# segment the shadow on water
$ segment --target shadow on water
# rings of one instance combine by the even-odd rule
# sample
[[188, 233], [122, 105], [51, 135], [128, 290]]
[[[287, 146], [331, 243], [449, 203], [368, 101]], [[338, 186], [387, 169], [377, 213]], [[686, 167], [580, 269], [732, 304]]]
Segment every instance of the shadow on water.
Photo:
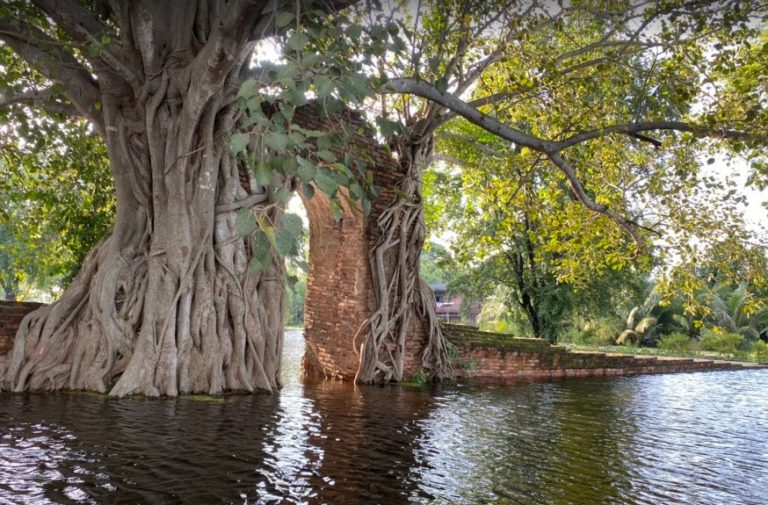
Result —
[[0, 503], [371, 503], [680, 504], [762, 504], [768, 493], [768, 399], [763, 391], [767, 371], [501, 384], [459, 384], [434, 387], [360, 387], [338, 382], [303, 383], [298, 380], [302, 341], [299, 332], [287, 333], [284, 390], [274, 396], [236, 396], [223, 399], [115, 400], [83, 394], [25, 395], [0, 394]]

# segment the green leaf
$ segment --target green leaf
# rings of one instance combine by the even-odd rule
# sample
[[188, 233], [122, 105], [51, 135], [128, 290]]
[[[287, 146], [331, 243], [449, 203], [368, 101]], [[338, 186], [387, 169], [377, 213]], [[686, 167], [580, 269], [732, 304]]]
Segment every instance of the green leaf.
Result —
[[316, 175], [315, 179], [315, 183], [319, 189], [330, 197], [334, 196], [338, 188], [336, 181], [331, 177], [323, 172], [321, 172]]
[[286, 46], [292, 50], [298, 52], [302, 50], [309, 42], [307, 35], [300, 31], [295, 31], [289, 38], [286, 42]]
[[313, 186], [307, 182], [303, 182], [302, 185], [302, 189], [304, 194], [307, 199], [311, 199], [314, 195], [315, 191]]
[[337, 156], [332, 152], [328, 150], [321, 150], [317, 152], [317, 156], [321, 159], [328, 162], [332, 162], [336, 160]]
[[270, 131], [265, 135], [264, 139], [264, 143], [266, 146], [271, 148], [279, 153], [285, 152], [287, 148], [289, 138], [286, 134], [278, 132]]
[[240, 236], [245, 236], [249, 234], [254, 231], [257, 227], [257, 223], [252, 211], [249, 209], [241, 209], [237, 212], [235, 224], [237, 231]]
[[298, 155], [296, 159], [298, 163], [297, 174], [303, 182], [309, 182], [313, 180], [316, 173], [316, 169], [315, 165], [311, 162]]
[[297, 237], [284, 227], [280, 227], [275, 230], [275, 249], [282, 257], [298, 255]]
[[448, 88], [448, 83], [447, 79], [443, 77], [443, 78], [438, 79], [435, 83], [435, 87], [437, 91], [441, 94], [445, 94], [447, 92]]
[[323, 75], [319, 75], [315, 78], [314, 85], [315, 85], [317, 98], [322, 100], [330, 95], [332, 90], [333, 83], [331, 79]]
[[350, 24], [346, 29], [347, 34], [351, 40], [358, 40], [362, 34], [362, 30], [363, 30], [361, 26], [357, 24]]
[[268, 242], [272, 247], [276, 248], [276, 234], [275, 227], [269, 224], [265, 219], [261, 218], [257, 220], [259, 228], [266, 238]]
[[393, 121], [383, 117], [376, 118], [376, 120], [382, 135], [385, 137], [389, 137], [395, 133], [400, 131], [401, 127], [400, 123]]
[[272, 256], [269, 239], [267, 237], [262, 231], [257, 231], [253, 236], [251, 243], [252, 255], [252, 259], [250, 265], [251, 272], [258, 273], [263, 272], [267, 270], [271, 264], [272, 260]]
[[289, 201], [291, 196], [291, 192], [288, 188], [283, 185], [279, 185], [281, 186], [276, 187], [273, 192], [275, 200], [280, 203], [285, 204]]
[[230, 142], [230, 152], [233, 156], [237, 154], [244, 150], [248, 143], [250, 138], [250, 135], [246, 133], [236, 133], [231, 136]]
[[255, 180], [260, 186], [265, 187], [270, 185], [272, 181], [272, 172], [267, 163], [263, 159], [258, 161], [253, 170]]
[[253, 96], [257, 95], [257, 83], [255, 79], [251, 78], [243, 82], [243, 83], [238, 91], [237, 98], [242, 98], [247, 100]]
[[333, 219], [337, 222], [342, 218], [344, 213], [342, 208], [337, 202], [332, 200], [331, 203], [331, 211]]
[[304, 226], [303, 221], [300, 216], [292, 213], [285, 213], [282, 218], [282, 225], [291, 233], [296, 236], [299, 236], [303, 234]]
[[436, 73], [440, 66], [441, 60], [438, 56], [433, 56], [428, 59], [428, 63], [429, 69], [432, 73]]
[[287, 11], [283, 11], [278, 14], [276, 18], [276, 25], [279, 29], [285, 27], [291, 23], [295, 18], [294, 13]]

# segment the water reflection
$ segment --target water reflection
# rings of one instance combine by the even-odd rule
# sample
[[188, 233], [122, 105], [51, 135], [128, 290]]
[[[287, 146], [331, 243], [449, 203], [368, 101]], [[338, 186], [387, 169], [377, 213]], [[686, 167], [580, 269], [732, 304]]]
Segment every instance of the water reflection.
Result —
[[0, 503], [504, 503], [589, 504], [612, 503], [763, 504], [768, 493], [768, 399], [762, 390], [768, 371], [759, 371], [546, 382], [418, 387], [359, 388], [335, 382], [299, 383], [297, 368], [302, 350], [300, 335], [291, 333], [287, 343], [285, 389], [276, 396], [231, 397], [221, 401], [165, 400], [113, 400], [88, 395], [0, 395]]

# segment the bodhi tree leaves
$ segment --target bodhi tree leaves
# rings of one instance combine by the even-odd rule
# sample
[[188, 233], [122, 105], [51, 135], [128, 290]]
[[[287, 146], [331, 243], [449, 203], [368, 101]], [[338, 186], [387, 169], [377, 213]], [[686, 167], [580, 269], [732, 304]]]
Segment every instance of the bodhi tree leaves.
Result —
[[[281, 31], [282, 53], [280, 63], [262, 62], [252, 70], [252, 76], [243, 83], [237, 95], [241, 113], [236, 131], [229, 140], [230, 154], [250, 169], [257, 183], [269, 193], [269, 201], [284, 208], [290, 195], [290, 183], [300, 188], [306, 198], [312, 198], [318, 190], [327, 198], [334, 218], [340, 219], [346, 207], [367, 213], [376, 194], [372, 174], [367, 172], [365, 155], [351, 145], [356, 134], [373, 135], [373, 130], [355, 113], [374, 92], [376, 83], [364, 71], [375, 55], [380, 55], [398, 45], [396, 27], [368, 29], [341, 13], [330, 14], [317, 3], [301, 2], [301, 11], [285, 10], [277, 13], [275, 23]], [[284, 257], [296, 256], [302, 231], [296, 216], [285, 214], [281, 223], [268, 222], [259, 210], [243, 209], [238, 216], [238, 229], [241, 234], [252, 234], [253, 268], [258, 271], [267, 269], [272, 252]], [[295, 116], [299, 107], [313, 107], [325, 127], [317, 129], [302, 127]]]

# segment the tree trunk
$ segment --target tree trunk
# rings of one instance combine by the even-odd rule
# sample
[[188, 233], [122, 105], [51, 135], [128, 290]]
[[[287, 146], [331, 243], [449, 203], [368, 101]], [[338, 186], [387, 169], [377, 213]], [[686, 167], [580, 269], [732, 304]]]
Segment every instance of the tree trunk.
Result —
[[7, 284], [4, 288], [4, 292], [5, 300], [10, 301], [15, 301], [16, 299], [16, 293], [13, 287]]
[[[278, 388], [284, 326], [281, 266], [275, 258], [270, 269], [262, 274], [249, 271], [250, 245], [237, 233], [234, 213], [250, 191], [264, 191], [266, 217], [276, 223], [281, 218], [263, 188], [257, 188], [247, 171], [241, 171], [228, 152], [228, 139], [237, 121], [238, 108], [233, 104], [242, 63], [253, 49], [247, 42], [249, 32], [216, 34], [217, 21], [210, 18], [210, 34], [199, 35], [206, 26], [187, 27], [195, 19], [195, 8], [146, 3], [144, 8], [157, 11], [131, 18], [135, 25], [129, 35], [141, 56], [146, 80], [138, 91], [100, 75], [105, 137], [117, 192], [117, 218], [111, 235], [90, 253], [72, 284], [57, 302], [29, 314], [21, 324], [2, 385], [19, 392], [30, 389], [88, 389], [121, 396], [272, 390]], [[203, 46], [191, 36], [210, 37]]]
[[419, 262], [426, 234], [422, 188], [422, 175], [428, 164], [432, 150], [432, 138], [429, 134], [424, 141], [402, 141], [397, 149], [405, 176], [398, 189], [396, 199], [380, 216], [377, 223], [379, 233], [377, 242], [371, 252], [370, 261], [377, 309], [365, 325], [366, 335], [360, 348], [360, 364], [355, 380], [360, 383], [376, 383], [405, 380], [406, 376], [405, 364], [407, 339], [417, 337], [409, 334], [414, 318], [418, 318], [425, 333], [421, 358], [421, 368], [432, 378], [437, 380], [453, 375], [448, 357], [448, 344], [439, 328], [434, 295], [429, 286], [419, 278]]

